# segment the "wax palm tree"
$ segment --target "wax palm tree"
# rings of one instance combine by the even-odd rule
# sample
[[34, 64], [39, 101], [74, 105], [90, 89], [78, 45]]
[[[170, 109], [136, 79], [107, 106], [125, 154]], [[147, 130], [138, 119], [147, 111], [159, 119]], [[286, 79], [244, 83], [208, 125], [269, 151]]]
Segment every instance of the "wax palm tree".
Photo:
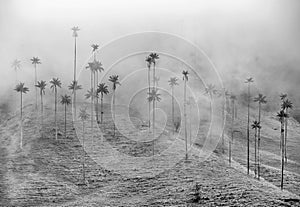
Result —
[[[34, 87], [37, 83], [37, 65], [40, 64], [41, 64], [41, 62], [39, 58], [37, 57], [32, 57], [34, 58], [30, 59], [31, 60], [33, 65], [34, 65], [35, 72], [35, 76]], [[35, 107], [37, 110], [37, 96], [38, 98], [37, 87], [35, 91], [36, 95], [36, 103]]]
[[[43, 95], [45, 95], [45, 90], [47, 83], [46, 85], [46, 81], [41, 80], [40, 82], [39, 80], [35, 86], [40, 89], [41, 106], [41, 128], [43, 128]], [[43, 132], [42, 135], [43, 137]]]
[[150, 53], [149, 57], [150, 57], [153, 64], [153, 88], [156, 89], [156, 84], [155, 79], [156, 75], [155, 77], [156, 62], [159, 58], [159, 55], [156, 53]]
[[[117, 75], [113, 75], [109, 77], [109, 81], [113, 83], [113, 88], [112, 86], [113, 92], [113, 121], [115, 121], [115, 93], [117, 86], [117, 85], [121, 85], [119, 81], [119, 76]], [[114, 125], [114, 137], [115, 135], [115, 123]]]
[[90, 89], [90, 91], [89, 89], [85, 95], [86, 99], [91, 99], [91, 125], [92, 137], [92, 141], [94, 137], [94, 123], [93, 125], [94, 121], [94, 117], [93, 112], [94, 111], [93, 104], [94, 97], [95, 99], [97, 96], [96, 90], [95, 92], [93, 88]]
[[[172, 121], [173, 135], [175, 130], [174, 121], [175, 121], [174, 118], [174, 87], [179, 84], [178, 83], [177, 81], [179, 80], [175, 77], [171, 77], [168, 82], [169, 82], [169, 84], [171, 88], [172, 104]], [[150, 118], [150, 115], [149, 116]]]
[[234, 131], [234, 121], [235, 115], [234, 117], [235, 111], [235, 102], [237, 98], [235, 98], [237, 97], [233, 94], [230, 95], [232, 112], [231, 116], [232, 114], [231, 123], [231, 138], [229, 140], [229, 162], [231, 166], [231, 151], [233, 139]]
[[186, 87], [188, 79], [188, 74], [189, 74], [187, 70], [185, 72], [183, 69], [182, 75], [183, 73], [184, 87], [184, 112], [185, 128], [185, 142], [186, 154], [185, 158], [186, 160], [188, 159], [187, 146], [187, 119], [186, 115], [187, 117], [186, 110], [186, 98], [187, 100], [186, 93]]
[[159, 101], [158, 102], [161, 100], [160, 95], [162, 95], [158, 93], [158, 90], [152, 89], [152, 90], [148, 95], [148, 101], [153, 103], [153, 121], [152, 125], [153, 129], [153, 154], [154, 156], [154, 149], [155, 133], [155, 101]]
[[[283, 93], [281, 93], [280, 96], [281, 101], [283, 101], [284, 102], [287, 97], [287, 94]], [[280, 141], [280, 150], [282, 145], [281, 143], [281, 139]]]
[[[94, 78], [94, 88], [95, 92], [97, 90], [96, 88], [98, 84], [98, 79], [99, 73], [100, 73], [105, 70], [104, 69], [102, 66], [102, 63], [100, 61], [96, 61], [95, 64], [95, 72], [97, 73], [96, 78], [96, 82]], [[97, 123], [99, 123], [99, 112], [98, 108], [99, 102], [99, 96], [97, 96], [96, 101], [96, 115]]]
[[[288, 124], [288, 118], [285, 118], [285, 131], [284, 129], [285, 133], [284, 148], [284, 152], [285, 162], [287, 162], [287, 140]], [[292, 109], [293, 108], [293, 104], [289, 99], [285, 99], [282, 104], [281, 106], [282, 110], [285, 110], [285, 113], [288, 114], [288, 109]]]
[[16, 83], [18, 80], [18, 71], [21, 67], [21, 61], [17, 59], [16, 58], [13, 62], [11, 67], [15, 70], [16, 76]]
[[65, 139], [66, 137], [66, 127], [67, 119], [66, 117], [67, 105], [70, 105], [71, 103], [71, 97], [66, 94], [67, 95], [61, 96], [61, 100], [60, 102], [63, 106], [64, 104], [65, 116], [65, 120], [64, 124], [65, 132]]
[[78, 84], [78, 83], [77, 79], [76, 81], [73, 80], [68, 87], [68, 89], [72, 91], [73, 97], [74, 113], [74, 118], [76, 118], [76, 101], [75, 103], [76, 99], [76, 92], [77, 90], [81, 90], [82, 88], [82, 86]]
[[284, 145], [283, 147], [284, 143], [284, 121], [287, 117], [288, 119], [288, 115], [289, 114], [285, 113], [285, 111], [281, 109], [280, 112], [277, 113], [277, 117], [278, 117], [281, 124], [281, 131], [280, 129], [281, 135], [281, 191], [283, 188], [283, 180], [284, 164]]
[[82, 130], [83, 137], [82, 141], [83, 153], [83, 160], [82, 164], [83, 176], [83, 180], [85, 184], [85, 121], [89, 119], [89, 114], [87, 113], [85, 108], [81, 108], [79, 113], [79, 117], [82, 122], [83, 126], [83, 132]]
[[[150, 77], [150, 73], [152, 62], [152, 58], [149, 56], [147, 56], [146, 59], [145, 59], [148, 70], [147, 69], [148, 75], [148, 94], [150, 94], [150, 92], [151, 88], [150, 90], [151, 84]], [[152, 103], [148, 102], [148, 112], [149, 122], [148, 126], [149, 124], [149, 130], [150, 128], [150, 118], [151, 104]]]
[[55, 120], [55, 138], [57, 141], [57, 130], [58, 132], [57, 128], [58, 130], [57, 123], [57, 88], [61, 88], [62, 83], [61, 82], [59, 78], [52, 78], [50, 81], [50, 86], [51, 84], [50, 89], [51, 87], [52, 91], [54, 91], [55, 101], [55, 116], [54, 114], [55, 118], [54, 118]]
[[247, 103], [248, 101], [247, 109], [248, 107], [247, 120], [247, 174], [249, 174], [250, 166], [250, 140], [249, 135], [250, 135], [249, 131], [250, 123], [250, 96], [251, 98], [250, 91], [250, 84], [254, 82], [253, 78], [252, 77], [248, 77], [250, 78], [247, 78], [245, 82], [248, 86], [248, 96]]
[[[261, 106], [262, 104], [266, 104], [267, 103], [266, 98], [267, 97], [261, 94], [258, 94], [258, 96], [254, 98], [254, 102], [258, 102], [259, 106], [258, 122], [261, 123]], [[258, 166], [257, 171], [258, 179], [260, 179], [260, 127], [258, 130], [258, 134], [257, 151], [257, 165], [258, 163], [257, 168]]]
[[25, 85], [24, 83], [21, 83], [17, 84], [14, 90], [18, 92], [20, 92], [20, 109], [21, 113], [20, 118], [20, 147], [22, 150], [23, 142], [23, 109], [22, 111], [23, 107], [23, 99], [22, 95], [23, 93], [25, 94], [30, 91], [29, 90]]
[[100, 106], [101, 104], [101, 123], [100, 121], [101, 125], [103, 122], [103, 98], [104, 94], [107, 95], [109, 93], [108, 88], [107, 84], [106, 86], [105, 83], [100, 83], [97, 88], [97, 94], [99, 94], [100, 92], [101, 96], [101, 101]]
[[[77, 43], [78, 31], [80, 30], [78, 26], [75, 26], [70, 29], [73, 31], [72, 35], [74, 38], [74, 62], [73, 77], [74, 75], [73, 79], [74, 83], [76, 81], [76, 77], [77, 63]], [[76, 91], [73, 91], [73, 95], [74, 99], [73, 101], [74, 105], [74, 114], [76, 118]]]
[[254, 155], [255, 153], [254, 164], [255, 177], [257, 173], [257, 139], [258, 131], [261, 127], [260, 122], [256, 121], [255, 120], [251, 126], [252, 126], [252, 129], [255, 129], [254, 145], [254, 151], [255, 149]]

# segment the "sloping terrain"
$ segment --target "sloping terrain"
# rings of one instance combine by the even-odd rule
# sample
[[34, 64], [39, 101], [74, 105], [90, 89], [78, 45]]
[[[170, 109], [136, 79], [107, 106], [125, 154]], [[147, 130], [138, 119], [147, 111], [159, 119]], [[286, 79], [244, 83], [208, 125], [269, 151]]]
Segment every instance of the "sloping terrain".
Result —
[[[229, 166], [223, 155], [213, 153], [205, 162], [199, 162], [199, 147], [192, 147], [188, 161], [182, 159], [174, 161], [174, 165], [168, 170], [164, 170], [166, 163], [164, 159], [154, 158], [140, 166], [138, 161], [140, 157], [151, 157], [153, 148], [152, 142], [144, 135], [144, 142], [138, 143], [126, 138], [129, 134], [136, 138], [149, 131], [144, 128], [128, 126], [126, 119], [120, 118], [120, 125], [127, 134], [117, 132], [113, 138], [113, 127], [110, 113], [104, 113], [105, 123], [98, 127], [95, 123], [92, 136], [90, 121], [86, 121], [85, 144], [85, 151], [82, 146], [82, 123], [78, 121], [72, 122], [71, 107], [68, 108], [67, 117], [67, 129], [65, 137], [64, 130], [64, 113], [63, 108], [59, 106], [59, 133], [58, 140], [55, 140], [54, 119], [54, 114], [52, 109], [46, 107], [44, 117], [44, 125], [41, 127], [41, 118], [32, 105], [24, 107], [24, 145], [22, 150], [18, 149], [19, 141], [19, 113], [11, 114], [6, 120], [1, 122], [1, 133], [0, 202], [1, 206], [204, 206], [242, 206], [299, 206], [299, 198], [294, 194], [279, 189], [265, 181], [258, 181], [247, 175], [238, 167], [233, 168]], [[169, 143], [175, 143], [172, 150], [174, 158], [180, 158], [184, 153], [184, 143], [181, 137], [175, 138], [168, 133], [157, 128], [157, 133], [162, 132], [160, 138], [154, 141], [155, 155], [162, 151]], [[119, 153], [136, 158], [116, 171], [98, 163], [106, 163], [109, 158], [107, 149], [104, 144], [112, 146]], [[145, 168], [154, 169], [163, 169], [154, 176], [146, 173]], [[85, 159], [86, 181], [83, 181], [83, 159]], [[138, 176], [129, 176], [125, 174], [129, 170], [134, 170]], [[95, 148], [89, 148], [93, 142]], [[135, 126], [139, 126], [138, 118]], [[237, 155], [233, 154], [235, 160]]]

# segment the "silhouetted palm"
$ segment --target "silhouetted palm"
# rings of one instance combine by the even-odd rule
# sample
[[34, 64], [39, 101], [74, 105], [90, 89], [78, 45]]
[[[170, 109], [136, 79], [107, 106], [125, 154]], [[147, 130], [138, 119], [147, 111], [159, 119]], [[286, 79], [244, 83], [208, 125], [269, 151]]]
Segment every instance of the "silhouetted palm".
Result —
[[[168, 82], [169, 82], [169, 84], [171, 88], [172, 104], [172, 121], [173, 135], [175, 130], [174, 127], [175, 127], [174, 124], [174, 87], [179, 84], [178, 83], [177, 81], [179, 80], [175, 77], [171, 77]], [[149, 116], [150, 118], [150, 113]]]
[[14, 90], [15, 90], [20, 93], [20, 110], [21, 114], [20, 119], [20, 147], [22, 150], [23, 143], [22, 145], [23, 141], [23, 109], [22, 111], [23, 107], [22, 105], [23, 103], [23, 99], [22, 95], [23, 93], [26, 94], [29, 90], [28, 88], [24, 86], [24, 83], [21, 83], [17, 84]]
[[[34, 64], [35, 74], [35, 78], [34, 87], [37, 83], [37, 65], [40, 64], [41, 64], [40, 59], [37, 57], [32, 57], [34, 58], [30, 59], [32, 62], [32, 64]], [[37, 87], [35, 91], [36, 93], [36, 105], [35, 106], [37, 110], [37, 95], [38, 97], [37, 92]]]
[[191, 96], [190, 96], [187, 101], [187, 105], [189, 106], [189, 133], [190, 137], [189, 135], [190, 141], [190, 146], [192, 142], [192, 108], [195, 102], [194, 98]]
[[287, 94], [281, 94], [280, 97], [280, 98], [283, 102], [287, 97]]
[[281, 135], [281, 191], [283, 188], [283, 180], [284, 164], [284, 145], [283, 147], [284, 143], [284, 121], [287, 117], [288, 119], [288, 114], [282, 109], [281, 108], [280, 112], [277, 113], [277, 117], [278, 117], [281, 124], [281, 131], [280, 129]]
[[107, 95], [109, 93], [108, 88], [107, 84], [106, 86], [105, 83], [100, 83], [98, 86], [97, 90], [97, 94], [99, 94], [100, 92], [101, 96], [101, 125], [103, 122], [103, 98], [104, 94]]
[[15, 70], [16, 76], [16, 83], [18, 80], [18, 71], [21, 67], [21, 61], [17, 59], [16, 58], [13, 62], [11, 67]]
[[237, 99], [235, 95], [233, 94], [230, 95], [232, 112], [231, 116], [232, 114], [231, 123], [231, 138], [229, 140], [229, 162], [231, 165], [231, 153], [232, 153], [231, 151], [233, 139], [234, 129], [234, 122], [235, 106], [235, 102]]
[[55, 137], [57, 141], [57, 130], [58, 132], [57, 127], [58, 129], [57, 124], [57, 90], [58, 86], [60, 89], [62, 84], [61, 81], [58, 79], [60, 78], [52, 78], [50, 81], [50, 85], [51, 85], [50, 87], [55, 94], [54, 93], [55, 99]]
[[[38, 81], [37, 84], [36, 86], [35, 84], [36, 87], [40, 89], [41, 105], [41, 126], [43, 129], [43, 95], [45, 95], [46, 81], [40, 80], [42, 81]], [[42, 135], [43, 137], [43, 132]]]
[[[287, 140], [288, 124], [288, 118], [285, 118], [285, 134], [284, 138], [285, 136], [284, 145], [284, 150], [285, 162], [287, 162]], [[284, 99], [282, 104], [281, 106], [282, 110], [285, 110], [285, 113], [288, 114], [288, 109], [292, 109], [293, 107], [293, 103], [288, 99]]]
[[155, 133], [155, 101], [159, 101], [158, 102], [161, 100], [160, 95], [158, 92], [158, 90], [152, 89], [152, 90], [148, 95], [148, 101], [153, 103], [153, 121], [152, 125], [153, 129], [153, 154], [154, 156], [154, 149]]
[[77, 90], [81, 90], [82, 88], [82, 86], [78, 84], [78, 81], [75, 81], [73, 80], [68, 87], [68, 89], [72, 91], [73, 97], [74, 113], [74, 118], [76, 118], [76, 92]]
[[[121, 85], [119, 81], [119, 76], [117, 75], [113, 75], [109, 77], [109, 81], [113, 83], [113, 88], [112, 86], [113, 90], [113, 122], [115, 122], [115, 93], [117, 86], [117, 85]], [[114, 137], [115, 135], [115, 123], [114, 125]]]
[[[151, 88], [150, 90], [151, 84], [150, 77], [150, 73], [152, 62], [152, 58], [149, 56], [147, 56], [146, 59], [145, 59], [148, 70], [147, 69], [148, 75], [148, 92], [150, 95], [150, 92]], [[149, 130], [150, 128], [150, 118], [151, 104], [152, 103], [148, 102], [148, 114], [149, 122], [148, 126], [149, 124]]]
[[83, 155], [82, 154], [83, 160], [82, 164], [83, 170], [83, 183], [85, 183], [85, 121], [89, 119], [89, 114], [87, 113], [85, 108], [81, 108], [79, 114], [79, 118], [82, 122], [83, 126], [83, 137], [82, 141]]
[[67, 105], [70, 105], [71, 103], [71, 97], [66, 94], [67, 95], [61, 96], [61, 100], [60, 102], [63, 106], [64, 104], [65, 116], [65, 124], [64, 122], [65, 128], [65, 139], [66, 137], [66, 126], [67, 120], [66, 122], [67, 118], [66, 117]]
[[187, 119], [186, 115], [187, 117], [186, 110], [186, 100], [187, 102], [186, 98], [187, 100], [186, 93], [186, 87], [188, 79], [188, 74], [189, 74], [187, 70], [185, 72], [183, 69], [182, 75], [183, 73], [184, 87], [184, 114], [185, 130], [185, 142], [186, 154], [185, 159], [188, 159], [187, 146]]
[[[261, 106], [262, 104], [266, 104], [267, 103], [266, 98], [267, 97], [261, 94], [258, 94], [258, 96], [254, 98], [254, 102], [258, 102], [259, 104], [259, 109], [258, 122], [261, 123]], [[257, 163], [258, 163], [257, 167], [257, 171], [258, 179], [260, 179], [260, 127], [258, 130], [258, 134], [257, 151]]]
[[247, 107], [248, 111], [247, 116], [247, 174], [249, 174], [250, 166], [250, 140], [249, 135], [250, 135], [249, 131], [250, 123], [250, 99], [251, 95], [250, 94], [250, 84], [254, 82], [253, 78], [251, 77], [249, 78], [247, 78], [245, 82], [248, 86], [248, 97], [247, 101], [248, 103]]
[[151, 58], [151, 62], [153, 63], [153, 88], [156, 89], [156, 84], [155, 79], [156, 75], [155, 77], [156, 62], [159, 58], [159, 55], [156, 53], [150, 53], [149, 57]]
[[252, 129], [255, 129], [254, 145], [254, 150], [255, 150], [254, 154], [255, 154], [254, 162], [255, 176], [257, 173], [257, 133], [258, 131], [261, 127], [260, 122], [256, 121], [255, 120], [251, 126], [252, 126]]

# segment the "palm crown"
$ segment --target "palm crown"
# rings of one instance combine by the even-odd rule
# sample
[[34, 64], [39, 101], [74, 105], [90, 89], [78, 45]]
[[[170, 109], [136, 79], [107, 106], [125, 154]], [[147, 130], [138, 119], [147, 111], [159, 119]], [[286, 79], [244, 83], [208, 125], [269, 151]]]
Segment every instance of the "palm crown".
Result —
[[100, 71], [98, 72], [104, 71], [104, 67], [103, 69], [102, 64], [100, 61], [94, 60], [93, 62], [89, 62], [88, 65], [87, 67], [86, 65], [86, 68], [91, 70], [93, 72]]
[[287, 96], [287, 94], [281, 94], [280, 97], [281, 100], [285, 100]]
[[246, 79], [245, 82], [245, 83], [249, 83], [254, 82], [253, 78], [251, 77], [250, 77]]
[[25, 87], [25, 84], [20, 82], [21, 83], [17, 84], [14, 90], [18, 91], [16, 92], [26, 93], [30, 90], [29, 89], [28, 87]]
[[217, 90], [215, 89], [215, 85], [211, 84], [208, 84], [206, 88], [205, 89], [205, 94], [211, 94], [209, 95], [216, 94], [217, 94]]
[[183, 75], [183, 80], [189, 81], [188, 80], [188, 74], [189, 74], [187, 70], [185, 71], [184, 69], [182, 73]]
[[49, 87], [53, 90], [57, 87], [61, 88], [62, 83], [61, 82], [59, 78], [52, 78], [50, 81], [51, 86]]
[[113, 75], [109, 77], [109, 81], [113, 83], [113, 90], [115, 90], [117, 85], [121, 85], [119, 81], [118, 82], [119, 76], [117, 75]]
[[78, 81], [74, 81], [74, 79], [68, 87], [69, 90], [73, 90], [73, 92], [77, 90], [83, 89], [82, 88], [82, 86], [78, 84]]
[[282, 109], [285, 110], [283, 109], [293, 108], [293, 104], [289, 99], [285, 99], [287, 100], [284, 100], [281, 106]]
[[149, 57], [151, 58], [151, 62], [155, 64], [157, 59], [159, 59], [159, 55], [156, 53], [150, 53]]
[[85, 95], [86, 99], [93, 98], [97, 98], [98, 96], [98, 95], [95, 90], [95, 93], [92, 87], [90, 90], [89, 89]]
[[99, 47], [99, 45], [97, 44], [93, 44], [91, 46], [92, 48], [92, 52], [95, 52]]
[[73, 37], [77, 37], [78, 35], [78, 33], [76, 33], [80, 30], [78, 26], [75, 26], [70, 29], [73, 31]]
[[279, 110], [281, 111], [277, 113], [277, 117], [279, 118], [279, 121], [283, 121], [285, 119], [283, 118], [288, 118], [288, 114], [283, 111], [285, 110]]
[[12, 66], [15, 70], [16, 70], [20, 69], [21, 65], [21, 61], [16, 59], [16, 60], [13, 61]]
[[263, 104], [267, 103], [266, 98], [267, 97], [261, 94], [258, 95], [258, 96], [254, 98], [254, 102], [258, 102]]
[[86, 108], [82, 108], [81, 110], [80, 108], [79, 117], [82, 121], [88, 120], [86, 119], [89, 119], [89, 115], [86, 111]]
[[42, 95], [42, 93], [45, 94], [45, 90], [47, 83], [46, 85], [46, 81], [41, 80], [40, 82], [39, 80], [35, 86], [39, 88], [41, 93]]
[[171, 77], [168, 82], [171, 87], [172, 87], [179, 84], [176, 82], [179, 80], [175, 77]]
[[101, 93], [103, 95], [104, 94], [108, 94], [109, 93], [108, 88], [107, 84], [106, 86], [105, 83], [100, 83], [97, 88], [97, 93]]
[[147, 62], [147, 66], [150, 70], [150, 67], [152, 63], [152, 58], [149, 56], [147, 56], [145, 60]]
[[36, 65], [37, 64], [41, 64], [40, 59], [37, 57], [34, 57], [31, 59], [29, 59], [33, 62], [31, 63]]
[[148, 99], [149, 102], [156, 101], [160, 101], [161, 100], [160, 95], [162, 94], [159, 94], [157, 89], [151, 89], [153, 90], [149, 93], [147, 94], [149, 95], [147, 99]]
[[252, 125], [251, 125], [253, 129], [260, 129], [261, 127], [260, 122], [256, 121], [254, 121]]
[[71, 97], [67, 95], [63, 95], [62, 97], [61, 95], [61, 99], [60, 103], [62, 104], [66, 104], [67, 105], [71, 104]]

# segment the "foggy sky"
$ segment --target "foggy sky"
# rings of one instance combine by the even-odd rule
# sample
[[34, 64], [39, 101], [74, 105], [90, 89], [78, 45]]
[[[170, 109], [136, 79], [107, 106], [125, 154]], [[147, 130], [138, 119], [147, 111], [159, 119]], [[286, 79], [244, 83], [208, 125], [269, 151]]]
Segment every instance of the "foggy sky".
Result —
[[299, 87], [300, 83], [300, 23], [300, 3], [296, 0], [214, 0], [210, 1], [182, 0], [168, 1], [156, 0], [152, 1], [138, 0], [127, 1], [117, 0], [104, 1], [82, 0], [73, 1], [69, 0], [1, 0], [0, 5], [0, 55], [1, 97], [6, 97], [11, 91], [15, 84], [15, 74], [11, 66], [14, 59], [20, 59], [22, 66], [19, 74], [20, 80], [32, 86], [34, 78], [33, 67], [29, 59], [37, 55], [43, 63], [38, 68], [39, 79], [49, 80], [56, 75], [68, 84], [72, 81], [73, 61], [73, 41], [71, 27], [80, 26], [78, 41], [78, 66], [82, 67], [91, 53], [90, 45], [95, 43], [102, 45], [118, 37], [131, 33], [146, 31], [159, 31], [177, 34], [193, 42], [205, 51], [215, 64], [227, 88], [237, 93], [244, 91], [244, 79], [251, 75], [255, 79], [254, 92], [262, 92], [268, 95], [288, 92], [292, 95], [292, 99], [300, 103]]

